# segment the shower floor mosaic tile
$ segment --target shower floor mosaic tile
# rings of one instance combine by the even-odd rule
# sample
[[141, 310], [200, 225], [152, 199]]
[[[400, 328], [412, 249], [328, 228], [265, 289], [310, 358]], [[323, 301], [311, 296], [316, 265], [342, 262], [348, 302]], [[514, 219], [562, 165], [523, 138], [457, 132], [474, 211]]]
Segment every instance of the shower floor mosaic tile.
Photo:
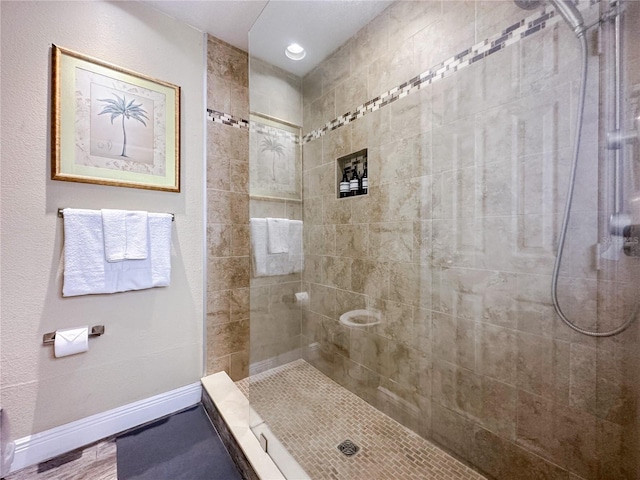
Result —
[[[334, 480], [426, 479], [433, 480], [484, 479], [484, 477], [458, 461], [431, 443], [398, 423], [324, 375], [304, 360], [299, 360], [237, 382], [237, 386], [248, 397], [254, 408], [301, 466], [313, 480], [330, 479]], [[360, 448], [358, 452], [350, 456], [341, 453], [337, 446], [348, 439]]]

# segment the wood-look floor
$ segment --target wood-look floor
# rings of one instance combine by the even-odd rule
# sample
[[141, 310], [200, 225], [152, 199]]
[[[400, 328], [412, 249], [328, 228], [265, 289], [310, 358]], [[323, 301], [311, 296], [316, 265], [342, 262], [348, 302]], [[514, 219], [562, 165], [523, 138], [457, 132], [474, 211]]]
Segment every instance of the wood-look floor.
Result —
[[50, 460], [24, 469], [6, 476], [4, 480], [117, 480], [117, 468], [116, 445], [115, 439], [108, 439], [81, 449], [73, 451]]

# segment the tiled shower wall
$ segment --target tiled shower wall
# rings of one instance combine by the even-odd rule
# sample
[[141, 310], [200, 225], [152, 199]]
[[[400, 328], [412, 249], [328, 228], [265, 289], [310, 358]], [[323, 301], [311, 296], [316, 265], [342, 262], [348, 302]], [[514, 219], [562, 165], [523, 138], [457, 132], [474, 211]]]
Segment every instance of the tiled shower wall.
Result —
[[[436, 441], [496, 478], [631, 479], [638, 476], [637, 406], [638, 323], [616, 338], [596, 340], [573, 332], [557, 318], [550, 300], [550, 283], [569, 174], [579, 75], [579, 48], [573, 33], [556, 17], [535, 34], [303, 145], [304, 184], [305, 268], [302, 287], [311, 293], [311, 306], [303, 311], [302, 333], [309, 361], [323, 372], [412, 429]], [[532, 14], [507, 1], [426, 1], [395, 3], [303, 79], [305, 135], [361, 105]], [[601, 260], [601, 270], [596, 269], [595, 244], [606, 240], [603, 222], [608, 173], [598, 161], [601, 110], [599, 70], [608, 68], [592, 53], [581, 160], [560, 286], [560, 300], [568, 316], [585, 328], [609, 328], [631, 313], [637, 293], [637, 259]], [[336, 199], [335, 158], [368, 147], [369, 195]], [[337, 321], [343, 312], [360, 308], [380, 309], [384, 321], [375, 327], [351, 329]], [[597, 3], [584, 12], [588, 22], [598, 17]], [[637, 50], [629, 68], [638, 68]], [[591, 48], [598, 42], [589, 34]]]
[[[207, 124], [207, 256], [207, 348], [206, 373], [210, 374], [225, 370], [235, 381], [248, 375], [249, 360], [250, 274], [249, 195], [249, 130], [219, 123], [214, 123], [209, 116]], [[243, 119], [249, 119], [248, 70], [248, 54], [208, 35], [207, 108]]]

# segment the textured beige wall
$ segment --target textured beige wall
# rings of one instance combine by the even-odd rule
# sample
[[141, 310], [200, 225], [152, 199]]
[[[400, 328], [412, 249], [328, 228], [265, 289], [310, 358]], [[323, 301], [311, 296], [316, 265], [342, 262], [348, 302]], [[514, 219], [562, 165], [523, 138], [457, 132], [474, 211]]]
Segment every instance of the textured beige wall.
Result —
[[[1, 52], [2, 74], [1, 256], [1, 403], [3, 410], [3, 443], [95, 414], [198, 381], [202, 373], [203, 327], [203, 102], [203, 34], [135, 2], [1, 2], [2, 26]], [[182, 164], [181, 193], [157, 192], [50, 180], [50, 47], [52, 43], [182, 86], [181, 160]], [[58, 207], [139, 209], [177, 214], [173, 229], [171, 286], [134, 292], [67, 298], [61, 298], [61, 255], [63, 243], [63, 222], [57, 216]], [[55, 360], [52, 348], [42, 346], [42, 334], [56, 329], [88, 324], [105, 324], [106, 335], [90, 341], [90, 352]]]
[[[303, 335], [312, 346], [306, 358], [325, 373], [415, 431], [438, 442], [498, 478], [569, 478], [637, 478], [638, 322], [617, 338], [597, 340], [574, 333], [557, 318], [550, 300], [551, 275], [568, 178], [579, 73], [578, 42], [565, 24], [559, 23], [439, 81], [304, 145], [304, 206], [306, 267], [302, 285], [311, 292], [311, 307], [303, 312]], [[304, 131], [309, 132], [529, 15], [510, 2], [396, 2], [304, 78]], [[597, 162], [599, 101], [598, 56], [590, 55], [591, 70], [580, 167], [559, 292], [563, 308], [574, 321], [587, 328], [609, 328], [628, 315], [637, 299], [637, 259], [603, 263], [603, 271], [595, 269], [594, 244], [604, 237], [601, 229], [606, 210], [598, 200], [607, 195], [607, 176]], [[336, 200], [335, 158], [368, 147], [369, 196]], [[368, 307], [382, 311], [382, 324], [365, 329], [344, 327], [338, 320], [343, 311]], [[587, 22], [599, 13], [591, 7]]]

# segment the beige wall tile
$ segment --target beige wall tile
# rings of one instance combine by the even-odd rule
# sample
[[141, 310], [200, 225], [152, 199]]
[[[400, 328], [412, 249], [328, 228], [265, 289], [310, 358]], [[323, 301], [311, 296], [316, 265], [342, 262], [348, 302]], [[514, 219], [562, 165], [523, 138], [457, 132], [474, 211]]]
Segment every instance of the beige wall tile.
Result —
[[370, 306], [367, 303], [368, 299], [365, 295], [359, 294], [346, 290], [336, 289], [336, 308], [337, 310], [336, 315], [339, 319], [342, 314], [354, 310], [366, 309]]
[[354, 225], [336, 225], [336, 254], [343, 257], [360, 258], [364, 258], [368, 256], [369, 234], [368, 236], [369, 224], [358, 224]]
[[596, 418], [585, 413], [557, 404], [549, 400], [520, 392], [518, 398], [517, 443], [562, 466], [576, 472], [580, 475], [587, 478], [594, 478], [597, 473], [596, 440]]
[[245, 320], [250, 318], [250, 288], [236, 288], [230, 292], [231, 321], [236, 321]]
[[471, 370], [475, 370], [475, 322], [438, 313], [433, 313], [432, 328], [432, 354], [435, 359], [442, 360]]
[[429, 265], [422, 265], [411, 263], [403, 263], [389, 262], [389, 286], [388, 297], [390, 300], [413, 305], [425, 308], [432, 308], [432, 273]]
[[348, 112], [354, 112], [356, 108], [368, 101], [371, 97], [368, 91], [368, 87], [367, 68], [362, 69], [354, 72], [347, 78], [343, 79], [342, 83], [338, 83], [335, 88], [335, 107], [337, 115], [342, 115]]
[[323, 211], [323, 219], [325, 224], [347, 224], [352, 222], [352, 204], [347, 197], [347, 199], [336, 198], [335, 194], [333, 195], [323, 195], [322, 199]]
[[207, 226], [207, 247], [208, 257], [225, 257], [230, 255], [232, 239], [232, 226], [218, 223], [212, 223]]
[[413, 224], [408, 222], [400, 223], [373, 223], [369, 225], [369, 236], [368, 240], [369, 250], [369, 256], [379, 260], [391, 260], [403, 262], [411, 261], [412, 257], [413, 237]]
[[231, 293], [228, 289], [223, 291], [207, 291], [207, 325], [214, 324], [225, 323], [229, 322], [231, 318], [230, 296]]
[[234, 192], [248, 193], [249, 189], [249, 164], [245, 161], [237, 162], [233, 160], [230, 164], [230, 190]]
[[242, 86], [248, 87], [248, 75], [247, 54], [244, 52], [214, 37], [209, 35], [207, 48], [208, 64], [208, 71], [217, 76]]
[[340, 257], [326, 256], [323, 260], [322, 266], [324, 278], [324, 283], [329, 286], [351, 291], [351, 268], [353, 260], [349, 258]]
[[485, 324], [479, 324], [476, 331], [476, 356], [476, 364], [480, 373], [492, 378], [511, 385], [516, 385], [517, 369], [518, 336], [516, 331], [511, 329]]
[[316, 284], [310, 284], [310, 288], [309, 292], [310, 296], [310, 304], [309, 308], [314, 312], [332, 319], [336, 317], [336, 292], [335, 288], [325, 286]]
[[207, 168], [207, 188], [228, 191], [230, 190], [230, 161], [226, 156], [208, 155]]
[[350, 58], [351, 44], [347, 42], [323, 61], [322, 76], [322, 80], [323, 92], [328, 92], [335, 88], [335, 86], [341, 82], [350, 75]]
[[[389, 18], [388, 22], [389, 40], [390, 48], [394, 49], [429, 25], [442, 21], [442, 1], [430, 1], [428, 2], [396, 2], [390, 6], [387, 10]], [[416, 50], [427, 50], [417, 46]]]
[[352, 360], [366, 367], [383, 376], [388, 376], [389, 372], [389, 340], [381, 336], [358, 329], [352, 329], [350, 337], [349, 353]]
[[414, 65], [413, 48], [413, 38], [409, 38], [400, 45], [393, 51], [383, 55], [370, 64], [368, 70], [368, 80], [369, 88], [372, 98], [383, 93], [413, 77], [418, 73]]
[[370, 64], [377, 58], [387, 53], [388, 45], [388, 14], [383, 12], [359, 31], [352, 39], [353, 45], [350, 52], [351, 53], [350, 62], [352, 71], [357, 71]]
[[352, 273], [351, 275], [353, 291], [365, 294], [373, 298], [382, 298], [386, 297], [388, 289], [389, 269], [389, 263], [362, 259], [355, 259], [352, 264]]
[[531, 392], [547, 399], [567, 404], [569, 399], [570, 373], [570, 343], [524, 333], [519, 333], [518, 338], [517, 381], [518, 388]]
[[220, 112], [225, 112], [229, 113], [231, 108], [231, 82], [214, 74], [212, 71], [207, 71], [207, 108], [219, 111]]
[[213, 340], [211, 344], [212, 352], [215, 357], [222, 357], [233, 353], [247, 350], [249, 339], [249, 320], [242, 320], [244, 321], [232, 322], [214, 326], [212, 334]]

